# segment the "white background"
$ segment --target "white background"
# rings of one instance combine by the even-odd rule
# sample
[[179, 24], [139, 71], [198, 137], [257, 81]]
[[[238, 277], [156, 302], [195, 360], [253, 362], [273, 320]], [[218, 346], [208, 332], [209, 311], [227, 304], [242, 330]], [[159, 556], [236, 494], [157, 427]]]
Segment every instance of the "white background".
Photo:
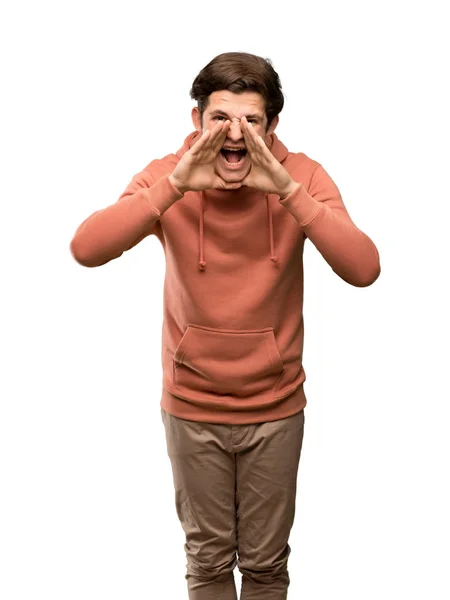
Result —
[[116, 201], [131, 179], [152, 160], [177, 150], [192, 129], [189, 89], [197, 73], [218, 53], [244, 50], [271, 59], [287, 98], [276, 133], [292, 152], [303, 152], [323, 165], [338, 186], [353, 220], [377, 244], [383, 269], [380, 278], [369, 288], [356, 288], [340, 280], [309, 241], [305, 250], [305, 316], [306, 424], [299, 472], [295, 523], [291, 535], [289, 598], [350, 600], [449, 599], [449, 395], [448, 244], [449, 162], [448, 21], [444, 19], [444, 2], [299, 2], [295, 15], [287, 3], [214, 3], [91, 2], [4, 2], [0, 16], [2, 68], [1, 119], [1, 259], [2, 281], [0, 459], [0, 595], [3, 600], [136, 600], [186, 597], [184, 534], [176, 514], [171, 470], [160, 413], [161, 377], [160, 354], [164, 252], [154, 235], [114, 261], [94, 270], [78, 265], [70, 254], [69, 243], [78, 225], [91, 213]]

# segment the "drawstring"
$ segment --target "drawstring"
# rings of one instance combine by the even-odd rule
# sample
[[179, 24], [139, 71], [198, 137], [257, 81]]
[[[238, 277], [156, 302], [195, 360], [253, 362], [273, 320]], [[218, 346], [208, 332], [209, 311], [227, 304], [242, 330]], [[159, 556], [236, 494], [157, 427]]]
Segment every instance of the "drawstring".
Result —
[[200, 254], [199, 269], [204, 271], [206, 267], [206, 263], [204, 260], [204, 245], [203, 240], [204, 218], [204, 193], [202, 190], [201, 195], [201, 199], [200, 222], [199, 242], [200, 246]]
[[[201, 204], [199, 224], [199, 245], [200, 259], [198, 265], [200, 270], [204, 271], [206, 268], [206, 262], [204, 259], [204, 235], [203, 237], [204, 229], [204, 193], [202, 190], [201, 195]], [[270, 256], [270, 260], [274, 263], [278, 263], [278, 258], [275, 253], [273, 230], [273, 218], [271, 206], [268, 194], [265, 194], [268, 214], [269, 228]]]
[[271, 205], [269, 200], [269, 196], [270, 195], [266, 194], [266, 199], [269, 221], [269, 228], [270, 250], [270, 258], [274, 263], [278, 263], [278, 258], [275, 254], [274, 246], [273, 229], [273, 221]]

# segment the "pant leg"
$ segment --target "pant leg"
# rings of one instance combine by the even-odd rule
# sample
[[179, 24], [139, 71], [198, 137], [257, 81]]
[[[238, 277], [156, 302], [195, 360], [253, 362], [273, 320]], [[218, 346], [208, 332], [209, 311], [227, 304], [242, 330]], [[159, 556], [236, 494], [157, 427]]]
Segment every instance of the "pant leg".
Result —
[[237, 518], [238, 568], [242, 575], [242, 580], [240, 600], [285, 600], [290, 582], [287, 565], [291, 549], [288, 543], [289, 534], [294, 520], [298, 468], [303, 438], [304, 422], [304, 410], [285, 419], [250, 426], [248, 435], [242, 442], [237, 455]]
[[233, 572], [236, 565], [236, 500], [235, 455], [229, 452], [227, 429], [227, 425], [196, 422], [181, 419], [169, 414], [161, 408], [162, 419], [165, 427], [168, 456], [171, 461], [175, 491], [175, 500], [177, 513], [186, 536], [185, 550], [187, 558], [187, 571], [186, 576], [189, 600], [237, 600], [235, 581]]

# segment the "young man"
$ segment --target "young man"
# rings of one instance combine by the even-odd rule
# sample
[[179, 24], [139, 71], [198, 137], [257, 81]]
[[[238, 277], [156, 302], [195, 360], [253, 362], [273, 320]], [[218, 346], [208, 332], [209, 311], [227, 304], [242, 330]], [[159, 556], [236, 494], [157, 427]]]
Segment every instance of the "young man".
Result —
[[353, 286], [369, 286], [380, 274], [379, 254], [372, 240], [352, 223], [338, 189], [321, 164], [302, 153], [290, 153], [274, 133], [283, 104], [280, 81], [269, 60], [246, 53], [224, 53], [213, 59], [196, 77], [190, 94], [199, 104], [191, 111], [195, 128], [176, 153], [154, 160], [135, 176], [116, 202], [94, 213], [78, 227], [70, 246], [73, 256], [82, 266], [97, 267], [119, 257], [149, 235], [156, 235], [164, 248], [166, 263], [162, 341], [163, 372], [161, 410], [176, 493], [176, 510], [186, 535], [188, 593], [191, 600], [237, 600], [233, 571], [237, 563], [242, 576], [241, 600], [285, 600], [290, 581], [287, 566], [290, 549], [288, 538], [294, 520], [297, 474], [304, 430], [305, 372], [302, 366], [303, 338], [303, 246], [309, 238], [337, 275]]

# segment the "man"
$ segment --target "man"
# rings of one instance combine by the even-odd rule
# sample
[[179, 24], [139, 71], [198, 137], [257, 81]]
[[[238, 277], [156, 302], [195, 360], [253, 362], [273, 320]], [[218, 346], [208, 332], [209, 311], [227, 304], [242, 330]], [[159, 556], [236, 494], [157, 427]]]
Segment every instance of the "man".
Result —
[[351, 221], [338, 189], [321, 164], [302, 153], [290, 153], [274, 133], [283, 104], [280, 81], [269, 60], [251, 54], [234, 52], [218, 55], [196, 76], [190, 95], [199, 104], [191, 110], [195, 129], [176, 153], [154, 160], [134, 177], [116, 203], [92, 214], [77, 230], [70, 245], [74, 258], [84, 266], [97, 267], [117, 258], [147, 236], [156, 235], [163, 245], [166, 261], [162, 339], [163, 372], [161, 410], [175, 487], [177, 513], [186, 534], [187, 578], [189, 599], [237, 600], [233, 571], [236, 563], [242, 575], [241, 600], [285, 600], [290, 580], [286, 564], [291, 550], [287, 540], [294, 520], [297, 473], [302, 443], [306, 400], [303, 385], [306, 377], [302, 364], [303, 340], [303, 246], [309, 238], [336, 274], [353, 286], [369, 286], [380, 276], [379, 254], [372, 240]]

